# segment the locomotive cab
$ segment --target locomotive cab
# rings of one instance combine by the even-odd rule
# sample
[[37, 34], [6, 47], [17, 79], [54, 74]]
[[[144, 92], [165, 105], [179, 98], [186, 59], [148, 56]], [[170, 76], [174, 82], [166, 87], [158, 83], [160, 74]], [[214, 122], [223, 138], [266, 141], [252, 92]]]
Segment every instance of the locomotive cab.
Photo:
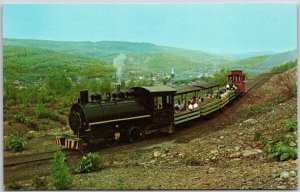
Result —
[[157, 85], [155, 86], [151, 86], [137, 87], [131, 88], [135, 91], [135, 95], [137, 99], [145, 108], [149, 109], [152, 118], [151, 121], [150, 129], [153, 130], [158, 130], [162, 132], [173, 133], [174, 131], [174, 107], [173, 109], [174, 102], [173, 104], [174, 96], [176, 90], [171, 87], [163, 85]]

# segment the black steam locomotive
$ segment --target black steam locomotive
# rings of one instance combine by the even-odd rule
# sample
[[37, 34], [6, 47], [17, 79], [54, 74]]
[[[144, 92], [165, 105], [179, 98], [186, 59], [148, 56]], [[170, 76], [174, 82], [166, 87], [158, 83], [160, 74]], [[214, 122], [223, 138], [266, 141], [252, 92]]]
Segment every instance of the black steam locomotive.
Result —
[[[137, 87], [133, 87], [124, 93], [120, 89], [120, 85], [111, 95], [111, 100], [104, 101], [98, 93], [92, 93], [89, 100], [88, 90], [81, 91], [77, 103], [72, 105], [69, 117], [69, 121], [70, 127], [76, 137], [71, 138], [59, 137], [55, 138], [58, 145], [64, 145], [68, 148], [80, 148], [81, 142], [92, 143], [96, 143], [103, 142], [109, 146], [116, 144], [119, 139], [127, 139], [131, 142], [136, 142], [149, 133], [156, 131], [174, 133], [176, 125], [207, 115], [222, 108], [245, 90], [245, 77], [239, 69], [231, 72], [227, 78], [230, 83], [230, 88], [222, 89], [218, 83], [206, 83], [202, 84], [178, 86], [179, 87], [162, 85]], [[204, 99], [200, 93], [201, 93], [206, 92]]]

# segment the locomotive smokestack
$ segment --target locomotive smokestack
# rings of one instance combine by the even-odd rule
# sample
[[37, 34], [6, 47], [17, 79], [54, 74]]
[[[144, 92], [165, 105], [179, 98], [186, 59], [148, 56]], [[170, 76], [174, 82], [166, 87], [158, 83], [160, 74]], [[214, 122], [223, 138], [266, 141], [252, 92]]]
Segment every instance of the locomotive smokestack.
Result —
[[83, 103], [88, 103], [88, 90], [84, 90], [80, 91], [80, 102]]

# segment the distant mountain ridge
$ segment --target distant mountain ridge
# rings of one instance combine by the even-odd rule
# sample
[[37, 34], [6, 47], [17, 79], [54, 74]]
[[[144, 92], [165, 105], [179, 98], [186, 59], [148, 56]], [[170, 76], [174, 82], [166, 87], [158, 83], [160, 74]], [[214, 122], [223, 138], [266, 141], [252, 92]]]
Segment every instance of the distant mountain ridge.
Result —
[[263, 55], [272, 55], [276, 54], [275, 52], [271, 51], [261, 51], [259, 52], [251, 52], [240, 54], [234, 54], [240, 59], [244, 59], [252, 57], [262, 56]]
[[150, 43], [140, 43], [117, 41], [97, 41], [99, 42], [81, 41], [76, 42], [74, 41], [58, 41], [40, 40], [18, 39], [4, 39], [4, 45], [10, 45], [30, 47], [45, 49], [56, 51], [60, 51], [65, 53], [85, 55], [106, 60], [110, 60], [112, 54], [117, 55], [120, 53], [130, 54], [131, 53], [160, 54], [170, 54], [183, 57], [194, 60], [213, 62], [218, 62], [231, 61], [236, 59], [236, 57], [231, 55], [224, 55], [212, 54], [199, 50], [195, 50], [179, 48], [164, 46], [157, 45]]
[[126, 58], [123, 67], [123, 71], [130, 75], [139, 75], [142, 73], [149, 73], [156, 72], [169, 73], [173, 67], [176, 73], [183, 73], [184, 75], [189, 75], [200, 76], [204, 74], [212, 74], [221, 67], [233, 69], [241, 69], [247, 72], [264, 72], [270, 70], [272, 67], [281, 65], [289, 61], [297, 59], [297, 50], [294, 50], [276, 54], [270, 51], [264, 52], [254, 52], [237, 55], [231, 55], [213, 54], [200, 50], [195, 50], [163, 46], [145, 42], [137, 43], [133, 42], [111, 41], [101, 41], [97, 42], [83, 41], [57, 41], [41, 40], [19, 39], [3, 39], [3, 46], [19, 46], [24, 47], [37, 48], [81, 56], [88, 57], [104, 61], [112, 64], [114, 59], [121, 54], [125, 54]]
[[261, 63], [260, 63], [258, 67], [268, 69], [274, 67], [279, 65], [277, 64], [282, 64], [292, 60], [296, 60], [297, 58], [297, 51], [295, 48], [295, 50], [284, 52], [273, 55], [269, 57]]
[[249, 72], [257, 73], [270, 71], [273, 67], [279, 66], [284, 64], [290, 61], [293, 61], [297, 59], [297, 49], [293, 50], [284, 52], [271, 55], [264, 55], [253, 57], [248, 58], [237, 61], [232, 62], [224, 63], [220, 66], [226, 67], [232, 69], [240, 69]]

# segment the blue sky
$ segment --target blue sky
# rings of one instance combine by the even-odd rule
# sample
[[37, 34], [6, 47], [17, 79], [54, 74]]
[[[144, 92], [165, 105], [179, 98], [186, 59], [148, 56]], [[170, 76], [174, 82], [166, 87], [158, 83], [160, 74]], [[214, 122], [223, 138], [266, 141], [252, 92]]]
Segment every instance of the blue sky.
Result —
[[104, 40], [138, 42], [148, 42], [162, 45], [201, 50], [214, 53], [241, 53], [261, 51], [268, 51], [281, 52], [297, 48], [297, 8], [296, 4], [263, 3], [251, 4], [240, 3], [242, 4], [68, 4], [47, 4], [42, 5], [24, 4], [4, 5], [3, 10], [3, 38], [40, 39], [66, 41], [100, 41]]

